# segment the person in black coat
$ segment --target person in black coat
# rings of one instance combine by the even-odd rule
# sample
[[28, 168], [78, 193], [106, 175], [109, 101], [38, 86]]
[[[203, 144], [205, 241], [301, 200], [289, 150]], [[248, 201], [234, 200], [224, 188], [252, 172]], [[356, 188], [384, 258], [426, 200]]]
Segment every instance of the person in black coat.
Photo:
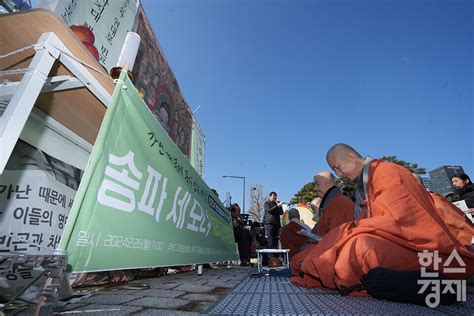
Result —
[[471, 214], [474, 215], [474, 186], [470, 179], [468, 175], [461, 173], [462, 174], [457, 174], [451, 177], [452, 183], [456, 190], [456, 201], [465, 200], [467, 207], [471, 209]]
[[279, 232], [281, 227], [281, 221], [280, 217], [283, 213], [282, 204], [284, 203], [278, 200], [277, 199], [277, 193], [272, 191], [269, 195], [268, 200], [264, 204], [264, 212], [265, 210], [264, 218], [264, 222], [265, 232], [269, 248], [273, 249], [277, 249], [278, 247]]
[[237, 242], [239, 252], [240, 262], [241, 260], [240, 266], [250, 266], [250, 256], [249, 252], [251, 239], [250, 232], [245, 228], [245, 224], [241, 216], [241, 211], [240, 207], [237, 203], [231, 204], [231, 215], [233, 224], [234, 234], [235, 241]]

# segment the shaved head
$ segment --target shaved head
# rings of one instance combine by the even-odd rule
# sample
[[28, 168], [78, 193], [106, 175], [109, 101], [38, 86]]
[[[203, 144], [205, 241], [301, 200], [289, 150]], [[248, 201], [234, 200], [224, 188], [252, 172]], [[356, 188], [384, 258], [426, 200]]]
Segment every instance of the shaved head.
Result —
[[332, 157], [336, 157], [340, 159], [343, 159], [350, 153], [359, 158], [363, 158], [355, 149], [350, 146], [346, 144], [340, 143], [333, 145], [328, 151], [326, 157], [326, 161], [327, 159], [328, 163], [331, 158]]
[[294, 208], [292, 208], [287, 211], [288, 213], [288, 219], [290, 220], [294, 218], [300, 219], [300, 215], [298, 209]]
[[333, 174], [326, 170], [324, 170], [317, 174], [314, 178], [315, 190], [317, 194], [321, 197], [323, 197], [329, 189], [336, 185], [336, 179]]
[[359, 176], [363, 168], [365, 160], [356, 150], [347, 144], [340, 143], [332, 146], [328, 151], [326, 157], [327, 162], [336, 173], [339, 177], [343, 177], [351, 181], [355, 181]]
[[333, 186], [336, 184], [336, 179], [334, 175], [328, 171], [326, 170], [325, 170], [321, 172], [316, 176], [319, 176], [325, 179]]

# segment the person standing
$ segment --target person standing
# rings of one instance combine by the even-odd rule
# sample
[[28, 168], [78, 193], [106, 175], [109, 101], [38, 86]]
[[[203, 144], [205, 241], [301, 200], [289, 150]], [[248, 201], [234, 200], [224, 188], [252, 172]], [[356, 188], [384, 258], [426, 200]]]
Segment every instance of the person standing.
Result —
[[240, 207], [237, 203], [231, 204], [231, 214], [233, 225], [234, 235], [235, 241], [238, 247], [240, 260], [241, 261], [240, 266], [249, 266], [250, 262], [249, 245], [251, 238], [249, 231], [246, 229], [244, 224], [241, 218], [241, 211]]
[[269, 249], [277, 249], [278, 245], [279, 231], [281, 227], [281, 222], [280, 217], [283, 213], [282, 204], [284, 203], [278, 200], [277, 199], [277, 192], [271, 192], [267, 200], [264, 204], [264, 210], [265, 212], [264, 217], [264, 221], [265, 233], [267, 238], [268, 244]]

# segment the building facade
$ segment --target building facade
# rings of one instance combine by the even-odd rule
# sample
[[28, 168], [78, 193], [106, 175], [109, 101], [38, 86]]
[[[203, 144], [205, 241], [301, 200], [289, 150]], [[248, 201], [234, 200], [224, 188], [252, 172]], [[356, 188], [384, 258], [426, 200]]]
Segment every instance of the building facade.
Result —
[[427, 177], [421, 177], [422, 182], [426, 189], [430, 190], [428, 191], [434, 192], [434, 189], [432, 183], [431, 178]]
[[464, 173], [463, 167], [459, 166], [442, 166], [429, 172], [431, 181], [432, 190], [444, 196], [455, 191], [452, 185], [451, 181], [451, 177], [457, 174]]

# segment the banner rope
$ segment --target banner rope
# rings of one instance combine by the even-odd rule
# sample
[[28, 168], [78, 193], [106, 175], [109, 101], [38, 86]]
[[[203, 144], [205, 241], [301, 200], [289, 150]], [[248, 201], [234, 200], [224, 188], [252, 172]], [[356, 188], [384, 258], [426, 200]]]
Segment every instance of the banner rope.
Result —
[[[99, 69], [98, 69], [69, 53], [60, 48], [59, 48], [54, 45], [50, 44], [49, 45], [77, 62], [90, 69], [100, 74], [113, 81], [109, 74], [106, 73]], [[0, 55], [0, 59], [6, 58], [13, 55], [38, 46], [43, 46], [44, 44], [40, 44], [36, 43], [38, 44], [29, 45], [8, 53], [3, 55]], [[22, 69], [18, 69], [18, 73], [22, 73], [21, 71], [26, 72], [22, 70], [28, 70], [31, 68], [24, 68]], [[6, 73], [0, 72], [0, 74], [17, 74], [15, 73]]]
[[58, 50], [62, 53], [79, 63], [88, 68], [104, 76], [110, 80], [113, 81], [115, 80], [111, 78], [109, 74], [105, 73], [101, 70], [96, 68], [73, 55], [63, 50], [62, 49], [50, 44], [52, 47]]
[[19, 53], [28, 49], [34, 48], [39, 44], [32, 44], [34, 45], [29, 45], [24, 47], [8, 53], [3, 55], [0, 55], [0, 59], [2, 59], [18, 53]]
[[10, 75], [26, 73], [32, 70], [32, 68], [18, 68], [20, 69], [6, 70], [0, 70], [0, 76], [5, 75]]

